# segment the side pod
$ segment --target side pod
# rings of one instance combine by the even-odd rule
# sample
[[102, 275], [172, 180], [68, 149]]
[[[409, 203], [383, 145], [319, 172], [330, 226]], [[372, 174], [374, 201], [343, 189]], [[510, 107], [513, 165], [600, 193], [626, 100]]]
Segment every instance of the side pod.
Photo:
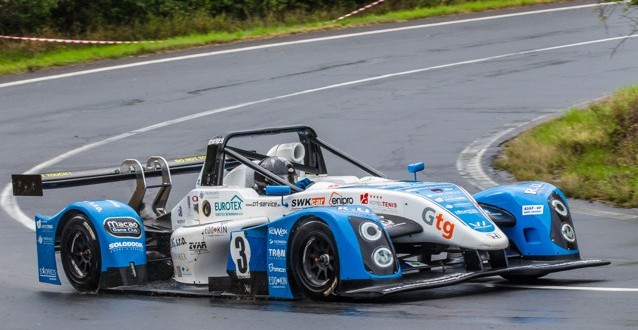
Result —
[[576, 235], [570, 211], [564, 194], [556, 187], [548, 183], [535, 181], [501, 186], [485, 190], [474, 195], [476, 200], [508, 237], [510, 241], [510, 248], [525, 258], [546, 260], [572, 258], [576, 259], [580, 258]]
[[[62, 262], [68, 279], [79, 291], [93, 291], [99, 288], [107, 288], [125, 285], [139, 284], [146, 281], [146, 239], [142, 221], [133, 209], [126, 204], [110, 200], [76, 202], [69, 205], [59, 213], [51, 217], [36, 215], [36, 239], [39, 275], [40, 282], [60, 285], [55, 253], [59, 249], [63, 257]], [[94, 241], [96, 251], [87, 251]], [[84, 277], [95, 279], [85, 283]], [[81, 236], [83, 232], [87, 236], [84, 241]], [[82, 255], [75, 260], [72, 255]]]

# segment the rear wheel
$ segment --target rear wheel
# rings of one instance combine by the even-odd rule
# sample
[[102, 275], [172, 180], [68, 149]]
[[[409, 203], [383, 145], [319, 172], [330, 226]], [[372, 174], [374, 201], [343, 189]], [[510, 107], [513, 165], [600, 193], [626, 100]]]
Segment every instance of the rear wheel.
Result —
[[97, 290], [100, 278], [101, 270], [101, 258], [98, 238], [94, 229], [90, 222], [84, 215], [74, 215], [66, 224], [62, 232], [61, 241], [61, 259], [64, 270], [68, 280], [75, 289], [82, 292], [93, 292]]
[[291, 247], [291, 264], [292, 272], [296, 282], [301, 288], [306, 295], [313, 299], [326, 299], [333, 295], [338, 284], [339, 272], [339, 263], [337, 247], [333, 236], [328, 225], [321, 221], [315, 218], [311, 218], [304, 221], [298, 228], [292, 240]]

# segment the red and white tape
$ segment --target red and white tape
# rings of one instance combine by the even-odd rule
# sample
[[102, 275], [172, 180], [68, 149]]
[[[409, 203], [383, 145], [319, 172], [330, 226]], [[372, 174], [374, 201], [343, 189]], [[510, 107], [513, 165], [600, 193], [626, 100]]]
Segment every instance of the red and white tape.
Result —
[[157, 41], [114, 41], [92, 40], [84, 40], [66, 39], [44, 38], [30, 37], [26, 37], [10, 36], [0, 35], [0, 39], [21, 40], [26, 41], [47, 42], [58, 43], [81, 44], [129, 44], [150, 43]]
[[380, 3], [384, 2], [386, 0], [378, 0], [374, 2], [358, 9], [352, 12], [347, 14], [340, 17], [335, 20], [336, 21], [342, 20], [346, 18], [361, 12], [377, 5]]

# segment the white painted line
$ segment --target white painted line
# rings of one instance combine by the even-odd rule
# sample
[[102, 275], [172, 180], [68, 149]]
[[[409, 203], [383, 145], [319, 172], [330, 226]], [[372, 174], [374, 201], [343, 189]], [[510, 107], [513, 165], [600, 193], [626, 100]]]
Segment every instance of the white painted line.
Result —
[[608, 292], [638, 292], [638, 288], [628, 288], [606, 287], [583, 287], [561, 286], [553, 286], [533, 285], [511, 284], [485, 283], [465, 283], [468, 285], [480, 286], [491, 287], [496, 287], [517, 288], [526, 289], [549, 290], [555, 290], [578, 291], [585, 291]]
[[456, 163], [457, 170], [461, 176], [474, 186], [482, 190], [497, 186], [499, 185], [485, 172], [481, 163], [483, 157], [486, 151], [495, 143], [511, 132], [525, 125], [542, 120], [552, 114], [548, 114], [533, 119], [527, 122], [516, 124], [512, 123], [508, 124], [481, 138], [474, 141], [469, 145], [460, 153]]
[[[583, 46], [638, 37], [638, 35], [615, 37], [557, 46], [511, 53], [477, 59], [458, 62], [423, 68], [388, 74], [340, 83], [263, 99], [211, 110], [171, 120], [145, 127], [77, 148], [33, 167], [24, 173], [36, 173], [50, 166], [79, 153], [90, 150], [103, 145], [129, 137], [160, 128], [179, 123], [215, 114], [246, 107], [297, 96], [375, 81], [441, 69], [485, 62], [500, 59], [567, 48]], [[34, 230], [32, 219], [24, 214], [11, 192], [12, 188], [10, 182], [3, 190], [0, 196], [0, 207], [6, 211], [11, 217], [28, 228]]]
[[94, 69], [23, 80], [0, 84], [0, 88], [4, 88], [14, 86], [57, 79], [65, 78], [96, 73], [123, 69], [141, 66], [213, 56], [278, 47], [342, 39], [395, 32], [427, 28], [450, 25], [492, 20], [532, 15], [588, 8], [611, 5], [617, 3], [605, 3], [601, 4], [593, 4], [556, 8], [500, 15], [443, 22], [378, 30], [340, 35], [276, 43], [225, 50], [160, 59]]

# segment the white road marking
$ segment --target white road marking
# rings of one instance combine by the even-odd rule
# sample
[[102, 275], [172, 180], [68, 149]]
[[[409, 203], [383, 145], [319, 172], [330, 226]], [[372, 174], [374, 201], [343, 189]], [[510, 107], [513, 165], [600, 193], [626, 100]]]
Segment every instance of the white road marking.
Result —
[[238, 48], [226, 50], [166, 58], [162, 59], [139, 62], [68, 73], [4, 83], [0, 84], [0, 88], [4, 88], [14, 86], [57, 79], [65, 78], [96, 73], [123, 69], [141, 66], [213, 56], [278, 47], [342, 39], [403, 31], [458, 24], [492, 20], [524, 16], [579, 9], [598, 7], [617, 4], [616, 3], [591, 4], [565, 7], [532, 11], [483, 17], [418, 25], [386, 29], [332, 36], [276, 43]]
[[[37, 165], [24, 173], [36, 173], [47, 167], [60, 162], [65, 159], [82, 152], [116, 141], [156, 129], [198, 118], [246, 107], [307, 94], [375, 81], [441, 69], [485, 62], [500, 59], [549, 51], [628, 39], [638, 37], [638, 35], [615, 37], [544, 48], [523, 51], [464, 61], [423, 68], [388, 74], [340, 83], [302, 91], [258, 100], [211, 110], [163, 122], [125, 133], [100, 141], [80, 147]], [[33, 220], [24, 214], [11, 192], [12, 188], [10, 182], [3, 190], [0, 196], [0, 208], [4, 209], [13, 219], [21, 223], [29, 229], [34, 230]]]
[[638, 292], [638, 288], [628, 288], [606, 287], [590, 287], [568, 286], [555, 286], [533, 285], [514, 284], [484, 283], [465, 283], [468, 285], [478, 286], [493, 287], [517, 288], [526, 289], [551, 290], [583, 291], [613, 292], [625, 292], [629, 293]]
[[514, 124], [510, 123], [490, 134], [474, 141], [462, 151], [457, 159], [456, 166], [459, 173], [464, 178], [471, 184], [481, 190], [497, 186], [499, 185], [485, 172], [481, 163], [483, 157], [488, 148], [511, 132], [527, 124], [541, 120], [550, 115], [544, 115], [534, 119], [529, 122]]

